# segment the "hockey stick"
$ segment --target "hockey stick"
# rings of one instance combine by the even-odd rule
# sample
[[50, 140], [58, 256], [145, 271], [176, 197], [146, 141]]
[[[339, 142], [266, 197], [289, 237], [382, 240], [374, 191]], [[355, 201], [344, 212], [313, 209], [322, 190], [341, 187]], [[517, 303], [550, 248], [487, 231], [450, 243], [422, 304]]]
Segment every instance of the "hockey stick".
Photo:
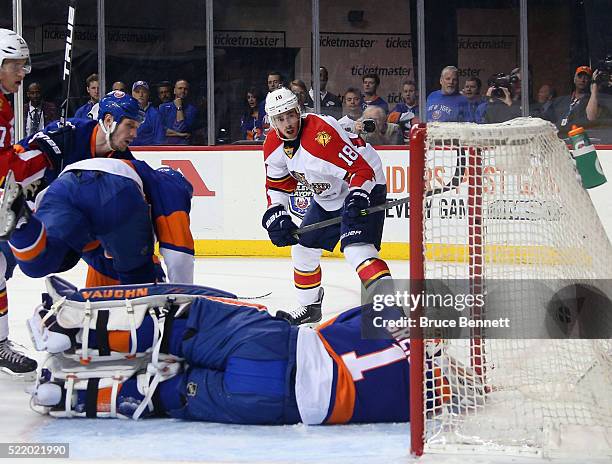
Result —
[[[74, 29], [76, 10], [76, 0], [68, 0], [68, 7], [67, 28], [64, 59], [62, 75], [62, 89], [65, 100], [61, 103], [60, 118], [60, 127], [65, 127], [68, 115], [71, 76], [74, 35]], [[62, 155], [60, 163], [59, 171], [62, 171], [64, 167], [64, 158]], [[66, 144], [66, 135], [64, 132], [64, 147]]]
[[[411, 197], [406, 197], [400, 199], [392, 200], [382, 204], [370, 207], [360, 211], [360, 215], [364, 216], [373, 213], [390, 209], [398, 205], [409, 203]], [[333, 218], [301, 227], [294, 232], [294, 235], [299, 235], [340, 223], [342, 220], [341, 216]]]
[[74, 35], [74, 25], [76, 10], [76, 0], [68, 0], [68, 7], [67, 30], [66, 38], [64, 59], [62, 77], [63, 94], [65, 98], [61, 105], [60, 124], [64, 127], [67, 117], [70, 88], [72, 61], [72, 55]]
[[262, 299], [267, 297], [271, 295], [272, 293], [271, 291], [264, 294], [256, 296], [237, 296], [236, 299], [241, 300], [249, 300]]
[[[447, 184], [442, 187], [429, 190], [425, 193], [427, 197], [440, 194], [451, 190], [459, 186], [464, 176], [466, 168], [466, 158], [464, 148], [457, 149], [457, 158], [458, 162], [453, 175]], [[339, 216], [334, 218], [311, 224], [298, 228], [294, 233], [295, 238], [302, 234], [340, 223], [343, 219]], [[409, 203], [410, 197], [392, 200], [380, 205], [373, 206], [361, 211], [360, 215], [364, 216], [373, 213], [390, 209], [398, 205]]]

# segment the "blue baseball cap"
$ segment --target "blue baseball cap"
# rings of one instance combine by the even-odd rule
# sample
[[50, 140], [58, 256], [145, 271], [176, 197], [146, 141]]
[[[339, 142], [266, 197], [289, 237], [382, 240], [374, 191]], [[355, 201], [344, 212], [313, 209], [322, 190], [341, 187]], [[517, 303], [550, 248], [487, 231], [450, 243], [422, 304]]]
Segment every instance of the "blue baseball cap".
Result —
[[133, 91], [138, 87], [143, 87], [147, 90], [149, 90], [149, 86], [147, 82], [142, 80], [137, 80], [139, 81], [134, 82], [132, 87], [132, 91]]

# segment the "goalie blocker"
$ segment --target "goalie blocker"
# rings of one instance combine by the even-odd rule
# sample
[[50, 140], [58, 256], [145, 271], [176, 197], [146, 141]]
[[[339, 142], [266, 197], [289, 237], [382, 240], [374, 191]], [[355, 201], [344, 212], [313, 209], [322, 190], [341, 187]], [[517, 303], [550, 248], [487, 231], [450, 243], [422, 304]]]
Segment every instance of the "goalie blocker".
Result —
[[[370, 340], [361, 338], [362, 306], [346, 311], [317, 329], [293, 326], [269, 314], [263, 306], [238, 301], [230, 294], [219, 290], [195, 286], [180, 287], [166, 284], [91, 288], [79, 290], [57, 277], [48, 278], [49, 293], [30, 322], [37, 348], [63, 352], [52, 354], [33, 393], [33, 403], [55, 417], [122, 417], [167, 416], [184, 419], [243, 424], [335, 424], [355, 422], [395, 422], [409, 420], [407, 343], [402, 339]], [[455, 408], [460, 406], [452, 403], [452, 392], [447, 391], [443, 406]], [[64, 345], [51, 342], [58, 337], [64, 340]]]

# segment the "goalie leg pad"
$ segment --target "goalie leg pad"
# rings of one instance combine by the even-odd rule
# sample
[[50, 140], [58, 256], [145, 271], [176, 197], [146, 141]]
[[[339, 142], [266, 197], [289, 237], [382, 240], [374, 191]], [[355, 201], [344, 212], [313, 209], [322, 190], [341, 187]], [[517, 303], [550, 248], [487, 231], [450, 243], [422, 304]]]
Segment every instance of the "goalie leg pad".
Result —
[[[37, 350], [52, 353], [64, 353], [69, 356], [77, 356], [85, 363], [100, 359], [104, 360], [138, 356], [150, 351], [162, 337], [165, 325], [169, 327], [167, 337], [173, 337], [172, 322], [176, 308], [170, 307], [167, 311], [163, 308], [150, 307], [138, 317], [134, 315], [134, 308], [130, 306], [93, 310], [90, 303], [78, 304], [65, 300], [54, 304], [48, 309], [42, 306], [37, 307], [34, 314], [28, 321], [31, 337]], [[115, 313], [122, 311], [127, 312], [127, 321], [123, 321], [123, 315], [111, 316], [111, 310]], [[171, 345], [166, 341], [162, 352], [167, 352], [165, 347]], [[176, 328], [180, 330], [180, 323]], [[177, 347], [176, 342], [172, 346]]]
[[166, 358], [156, 367], [145, 359], [125, 361], [120, 364], [114, 363], [97, 363], [85, 367], [67, 358], [54, 355], [43, 370], [43, 376], [31, 393], [33, 406], [54, 417], [79, 417], [137, 418], [164, 412], [153, 404], [162, 405], [154, 396], [159, 384], [178, 375], [181, 370], [181, 362], [175, 358]]

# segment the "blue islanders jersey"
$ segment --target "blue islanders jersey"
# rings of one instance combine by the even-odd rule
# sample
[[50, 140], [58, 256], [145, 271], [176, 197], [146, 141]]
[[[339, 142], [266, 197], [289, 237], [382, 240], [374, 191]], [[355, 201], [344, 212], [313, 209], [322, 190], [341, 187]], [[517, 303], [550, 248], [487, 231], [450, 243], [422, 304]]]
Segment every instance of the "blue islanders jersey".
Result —
[[[357, 307], [343, 313], [318, 328], [318, 336], [332, 360], [330, 367], [334, 370], [329, 377], [331, 381], [329, 405], [322, 423], [335, 424], [363, 422], [403, 422], [409, 420], [409, 364], [403, 348], [394, 340], [362, 339], [361, 330], [362, 307]], [[298, 372], [300, 368], [300, 356], [298, 351]], [[404, 343], [407, 352], [408, 339]], [[317, 371], [325, 376], [324, 371]]]
[[[53, 168], [46, 170], [44, 177], [47, 183], [51, 183], [59, 175], [63, 168], [75, 162], [95, 157], [95, 142], [97, 131], [101, 130], [96, 120], [72, 118], [67, 120], [65, 126], [60, 126], [59, 120], [51, 123], [42, 130], [30, 137], [24, 139], [17, 144], [26, 151], [37, 149], [43, 151], [49, 158], [53, 164]], [[105, 156], [120, 159], [135, 159], [130, 151], [111, 151]]]
[[159, 243], [160, 251], [165, 260], [169, 273], [168, 277], [171, 282], [178, 282], [189, 283], [193, 282], [193, 268], [194, 242], [190, 227], [191, 196], [187, 191], [183, 183], [175, 177], [153, 169], [144, 161], [135, 160], [126, 162], [134, 167], [138, 175], [142, 179], [145, 196], [151, 207], [151, 213], [156, 237]]
[[[101, 171], [130, 178], [139, 185], [147, 202], [151, 208], [151, 217], [156, 238], [159, 244], [160, 253], [164, 258], [168, 272], [168, 282], [193, 283], [193, 271], [194, 243], [190, 228], [191, 197], [182, 182], [175, 177], [153, 169], [146, 162], [138, 160], [123, 160], [99, 158], [80, 161], [69, 166], [65, 170], [84, 170]], [[103, 269], [108, 269], [103, 259], [99, 258], [90, 262], [100, 264], [99, 274], [107, 274]], [[89, 284], [104, 285], [104, 280], [92, 280]], [[88, 251], [95, 249], [95, 243], [91, 243], [91, 250], [83, 250]], [[112, 279], [105, 284], [113, 284]], [[112, 274], [107, 276], [113, 278]]]
[[473, 118], [470, 112], [467, 98], [461, 94], [447, 95], [443, 93], [439, 90], [428, 94], [426, 105], [426, 112], [427, 122], [472, 122]]

